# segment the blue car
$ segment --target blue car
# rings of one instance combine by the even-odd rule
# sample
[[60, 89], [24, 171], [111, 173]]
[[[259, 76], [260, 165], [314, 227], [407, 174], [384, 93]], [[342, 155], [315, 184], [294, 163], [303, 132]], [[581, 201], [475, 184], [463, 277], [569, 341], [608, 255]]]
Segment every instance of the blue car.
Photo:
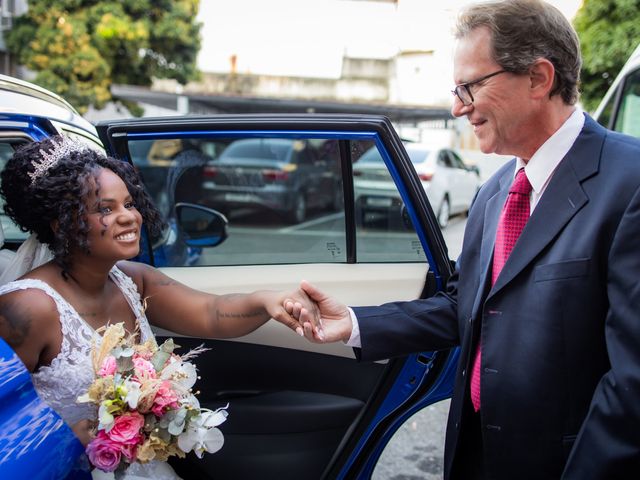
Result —
[[[191, 261], [161, 257], [163, 238], [150, 241], [143, 261], [159, 266], [167, 275], [191, 287], [220, 294], [268, 289], [294, 289], [304, 278], [351, 306], [431, 296], [444, 287], [452, 269], [439, 225], [402, 142], [387, 118], [373, 115], [283, 115], [230, 115], [206, 117], [147, 118], [104, 122], [95, 125], [101, 143], [109, 153], [140, 168], [145, 184], [167, 219], [176, 222], [177, 241], [202, 249]], [[419, 409], [451, 396], [458, 351], [423, 352], [379, 362], [356, 362], [353, 350], [343, 344], [313, 345], [276, 322], [269, 322], [251, 334], [235, 339], [176, 338], [176, 342], [187, 349], [204, 343], [210, 349], [196, 359], [201, 379], [196, 386], [202, 406], [214, 409], [228, 403], [230, 416], [222, 428], [226, 443], [218, 454], [170, 461], [182, 478], [249, 479], [278, 478], [369, 478], [383, 449], [398, 428]], [[317, 203], [318, 190], [301, 187], [298, 192], [307, 207], [304, 215], [291, 222], [264, 193], [267, 179], [274, 190], [289, 177], [271, 166], [257, 167], [245, 158], [234, 166], [225, 150], [248, 139], [270, 139], [263, 144], [287, 142], [313, 149], [313, 161], [323, 168], [317, 173], [330, 179], [323, 188], [339, 188], [337, 192], [321, 191], [333, 200]], [[402, 200], [399, 226], [397, 216], [363, 224], [356, 212], [353, 171], [364, 152], [375, 147], [386, 164], [386, 172], [380, 171]], [[199, 237], [196, 226], [202, 223], [196, 213], [210, 214], [216, 187], [228, 194], [228, 182], [217, 175], [232, 171], [244, 194], [251, 200], [245, 209], [235, 196], [227, 217], [217, 216], [217, 226]], [[156, 331], [156, 335], [176, 337], [172, 332]], [[3, 402], [1, 422], [8, 421]]]

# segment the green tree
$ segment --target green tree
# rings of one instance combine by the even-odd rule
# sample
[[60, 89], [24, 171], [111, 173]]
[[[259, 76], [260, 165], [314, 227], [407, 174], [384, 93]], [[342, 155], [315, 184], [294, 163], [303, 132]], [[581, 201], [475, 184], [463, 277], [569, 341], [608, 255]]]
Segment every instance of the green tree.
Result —
[[640, 41], [640, 0], [584, 0], [582, 5], [574, 20], [574, 25], [580, 38], [583, 57], [582, 80], [582, 102], [586, 110], [591, 111], [595, 109], [629, 56], [633, 51]]
[[[114, 83], [149, 86], [154, 78], [172, 78], [183, 84], [198, 77], [196, 57], [201, 45], [200, 32], [201, 24], [195, 21], [200, 0], [30, 0], [28, 12], [17, 19], [7, 37], [8, 47], [22, 65], [36, 72], [34, 82], [61, 95], [82, 113], [91, 105], [101, 109], [111, 99], [110, 86]], [[133, 108], [135, 112], [140, 113], [139, 108]], [[127, 104], [130, 109], [135, 106]]]

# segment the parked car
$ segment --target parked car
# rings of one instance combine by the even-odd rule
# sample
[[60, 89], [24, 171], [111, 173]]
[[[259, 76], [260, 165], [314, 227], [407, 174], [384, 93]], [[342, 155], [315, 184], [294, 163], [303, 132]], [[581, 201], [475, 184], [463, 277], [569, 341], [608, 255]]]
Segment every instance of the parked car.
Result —
[[336, 210], [341, 207], [341, 187], [338, 182], [337, 172], [328, 165], [310, 139], [280, 138], [245, 138], [233, 141], [219, 156], [208, 163], [204, 169], [204, 202], [226, 213], [239, 208], [256, 208], [275, 212], [282, 215], [288, 222], [296, 224], [303, 222], [311, 209], [323, 209]]
[[640, 44], [639, 44], [619, 73], [598, 107], [594, 114], [594, 118], [604, 126], [613, 130], [635, 136], [640, 138]]
[[[450, 148], [418, 143], [406, 143], [405, 147], [437, 217], [439, 225], [443, 228], [447, 226], [450, 216], [467, 212], [475, 195], [481, 184], [479, 169], [475, 166], [467, 166], [457, 152]], [[376, 147], [371, 147], [354, 165], [356, 196], [356, 203], [360, 220], [365, 223], [380, 217], [387, 219], [398, 218], [403, 204], [381, 155]]]
[[[194, 211], [174, 197], [164, 215], [175, 215], [177, 222], [189, 231], [185, 241], [206, 244], [193, 265], [176, 256], [164, 256], [162, 242], [148, 242], [141, 261], [160, 266], [167, 275], [193, 288], [220, 294], [268, 289], [292, 289], [304, 278], [349, 304], [358, 305], [431, 296], [444, 287], [452, 269], [438, 223], [421, 182], [403, 144], [388, 119], [377, 115], [302, 115], [226, 115], [207, 117], [176, 117], [131, 119], [98, 123], [96, 127], [100, 140], [109, 153], [137, 166], [149, 165], [149, 142], [178, 139], [185, 143], [194, 140], [224, 146], [248, 139], [261, 139], [263, 146], [278, 143], [311, 145], [341, 188], [330, 211], [320, 211], [313, 221], [292, 225], [270, 222], [263, 214], [252, 223], [221, 222], [198, 233]], [[353, 350], [344, 344], [316, 345], [296, 335], [277, 322], [269, 322], [251, 334], [238, 339], [218, 340], [182, 337], [175, 340], [185, 349], [203, 344], [210, 349], [196, 359], [202, 380], [196, 385], [202, 407], [216, 408], [229, 403], [229, 418], [222, 428], [226, 443], [220, 452], [199, 460], [192, 456], [170, 462], [183, 478], [297, 479], [302, 478], [369, 478], [385, 446], [399, 427], [418, 410], [451, 395], [458, 351], [424, 352], [380, 362], [356, 362]], [[363, 152], [376, 147], [393, 181], [411, 229], [365, 229], [356, 220], [354, 168]], [[29, 122], [19, 113], [22, 103], [16, 102], [11, 113], [0, 112], [7, 128], [6, 118], [15, 118], [13, 126], [25, 125], [22, 141], [33, 141], [58, 130], [28, 129], [26, 125], [47, 125], [52, 122], [45, 108], [29, 110]], [[185, 177], [181, 167], [175, 175], [195, 190], [213, 179], [198, 168]], [[44, 461], [33, 453], [29, 460], [46, 472]], [[213, 167], [225, 150], [208, 153]], [[75, 116], [60, 125], [65, 130], [72, 127]], [[159, 340], [175, 333], [156, 330]], [[30, 453], [25, 439], [17, 439], [18, 443]], [[228, 193], [228, 186], [221, 182], [220, 189]], [[166, 189], [172, 182], [158, 182]], [[225, 230], [214, 238], [214, 230]], [[8, 105], [0, 96], [0, 106]], [[8, 431], [2, 423], [0, 433]]]

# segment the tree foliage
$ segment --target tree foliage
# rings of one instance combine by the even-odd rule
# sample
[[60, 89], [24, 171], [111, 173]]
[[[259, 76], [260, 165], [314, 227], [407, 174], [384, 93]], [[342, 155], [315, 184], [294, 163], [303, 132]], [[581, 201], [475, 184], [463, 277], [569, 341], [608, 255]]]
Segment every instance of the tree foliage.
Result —
[[586, 110], [593, 111], [597, 106], [623, 65], [640, 41], [640, 0], [584, 0], [582, 5], [574, 20], [574, 25], [580, 38], [583, 57], [582, 80], [582, 102]]
[[30, 0], [28, 12], [17, 18], [7, 37], [8, 47], [22, 65], [36, 72], [34, 82], [61, 95], [83, 113], [90, 104], [99, 109], [112, 99], [110, 88], [112, 83], [150, 86], [153, 78], [172, 78], [183, 84], [197, 78], [196, 57], [200, 47], [200, 24], [195, 21], [200, 0]]

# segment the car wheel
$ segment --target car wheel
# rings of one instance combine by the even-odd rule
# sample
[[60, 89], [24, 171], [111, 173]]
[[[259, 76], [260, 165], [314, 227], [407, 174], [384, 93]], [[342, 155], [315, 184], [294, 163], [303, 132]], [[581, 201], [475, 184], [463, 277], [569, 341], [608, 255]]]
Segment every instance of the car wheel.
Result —
[[292, 208], [288, 213], [287, 218], [290, 223], [298, 224], [303, 222], [306, 218], [307, 212], [307, 206], [305, 197], [303, 193], [299, 192], [295, 195]]
[[445, 196], [442, 201], [438, 211], [437, 217], [438, 223], [441, 228], [445, 228], [448, 224], [450, 215], [450, 203], [448, 197], [449, 196]]

